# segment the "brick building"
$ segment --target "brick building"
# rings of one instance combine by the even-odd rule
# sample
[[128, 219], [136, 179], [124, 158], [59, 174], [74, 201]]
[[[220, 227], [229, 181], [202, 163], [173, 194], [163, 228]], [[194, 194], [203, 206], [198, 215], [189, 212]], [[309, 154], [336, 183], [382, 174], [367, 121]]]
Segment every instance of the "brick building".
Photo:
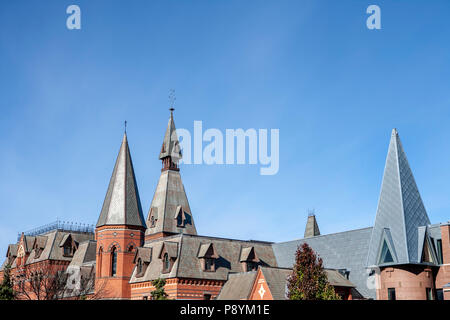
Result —
[[[291, 271], [297, 247], [306, 241], [323, 260], [329, 280], [343, 299], [450, 299], [450, 223], [431, 224], [422, 201], [397, 132], [393, 130], [389, 147], [374, 226], [321, 236], [316, 216], [309, 215], [303, 239], [278, 243], [238, 240], [198, 235], [180, 173], [178, 162], [181, 156], [172, 110], [159, 157], [162, 162], [161, 174], [146, 218], [144, 217], [126, 133], [123, 139], [95, 230], [63, 227], [57, 225], [21, 235], [17, 243], [9, 245], [6, 259], [0, 270], [0, 276], [6, 265], [10, 265], [15, 283], [26, 283], [32, 268], [51, 266], [55, 273], [79, 269], [83, 276], [95, 274], [92, 289], [86, 294], [111, 299], [150, 299], [153, 288], [151, 281], [157, 278], [166, 278], [165, 290], [173, 299], [285, 299], [286, 279]], [[76, 290], [64, 294], [66, 298], [76, 295]]]

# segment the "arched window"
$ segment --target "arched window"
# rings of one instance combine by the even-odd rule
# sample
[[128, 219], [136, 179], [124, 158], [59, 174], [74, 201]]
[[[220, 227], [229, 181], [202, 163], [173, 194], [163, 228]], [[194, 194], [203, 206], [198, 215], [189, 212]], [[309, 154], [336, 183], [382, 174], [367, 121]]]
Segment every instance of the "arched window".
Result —
[[103, 250], [101, 246], [99, 249], [98, 256], [99, 254], [98, 261], [98, 272], [97, 270], [98, 277], [101, 277], [102, 275], [102, 266]]
[[128, 252], [132, 252], [134, 248], [132, 244], [128, 249]]
[[142, 260], [140, 257], [137, 262], [137, 274], [139, 274], [139, 276], [142, 272]]
[[166, 271], [170, 270], [170, 262], [169, 257], [167, 253], [166, 254], [165, 252], [163, 261], [164, 263], [164, 268]]
[[111, 276], [116, 276], [117, 268], [117, 251], [116, 247], [113, 247], [111, 250]]

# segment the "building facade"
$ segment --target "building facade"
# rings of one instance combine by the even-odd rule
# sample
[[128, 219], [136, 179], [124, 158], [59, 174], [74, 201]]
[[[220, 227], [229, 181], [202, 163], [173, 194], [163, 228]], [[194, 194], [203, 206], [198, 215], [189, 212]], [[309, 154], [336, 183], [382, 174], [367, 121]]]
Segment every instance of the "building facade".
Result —
[[[17, 243], [9, 245], [6, 259], [0, 270], [0, 277], [6, 266], [10, 266], [15, 285], [30, 285], [30, 278], [36, 275], [36, 269], [49, 270], [54, 274], [61, 272], [80, 275], [90, 285], [82, 294], [97, 298], [151, 300], [152, 281], [158, 278], [166, 279], [165, 292], [173, 299], [285, 299], [287, 277], [291, 273], [297, 247], [306, 241], [323, 260], [329, 280], [343, 299], [429, 299], [450, 300], [450, 223], [431, 224], [410, 168], [397, 131], [393, 129], [388, 151], [375, 222], [372, 227], [325, 235], [321, 235], [315, 215], [309, 215], [303, 239], [278, 243], [230, 239], [198, 235], [180, 172], [179, 161], [182, 157], [172, 111], [159, 155], [162, 165], [161, 174], [146, 219], [144, 217], [126, 133], [123, 138], [100, 214], [94, 230], [80, 230], [57, 227], [21, 235]], [[63, 297], [70, 298], [81, 294], [81, 289], [73, 286]], [[33, 296], [21, 298], [40, 298]]]

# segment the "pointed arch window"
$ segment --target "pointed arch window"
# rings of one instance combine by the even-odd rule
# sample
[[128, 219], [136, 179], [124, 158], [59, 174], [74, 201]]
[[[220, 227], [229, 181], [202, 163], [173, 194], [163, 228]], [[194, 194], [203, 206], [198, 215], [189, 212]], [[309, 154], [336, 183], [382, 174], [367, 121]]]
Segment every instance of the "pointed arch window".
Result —
[[168, 253], [165, 253], [163, 257], [164, 270], [166, 271], [170, 270], [170, 261]]
[[117, 270], [117, 251], [116, 247], [113, 247], [111, 250], [111, 276], [116, 276]]
[[99, 255], [98, 260], [98, 269], [97, 273], [100, 278], [102, 275], [102, 264], [103, 252], [103, 248], [101, 247], [99, 248], [98, 257]]
[[140, 257], [137, 262], [137, 272], [138, 274], [142, 274], [143, 267], [142, 263], [142, 259]]
[[383, 241], [383, 245], [380, 256], [380, 260], [379, 263], [382, 264], [386, 263], [390, 263], [394, 262], [393, 258], [386, 241]]

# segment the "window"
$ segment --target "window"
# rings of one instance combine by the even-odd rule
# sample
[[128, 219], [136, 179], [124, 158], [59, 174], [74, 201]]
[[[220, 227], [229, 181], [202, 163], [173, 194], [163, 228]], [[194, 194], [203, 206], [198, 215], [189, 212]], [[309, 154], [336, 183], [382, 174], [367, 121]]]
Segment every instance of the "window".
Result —
[[442, 245], [442, 241], [443, 240], [439, 239], [437, 241], [437, 250], [438, 262], [439, 264], [443, 264], [443, 258]]
[[137, 262], [137, 273], [139, 276], [142, 272], [142, 260], [140, 257]]
[[72, 252], [72, 249], [70, 245], [65, 245], [63, 248], [64, 252], [64, 256], [70, 256]]
[[257, 263], [256, 263], [252, 261], [247, 261], [246, 264], [247, 271], [253, 271], [257, 270], [258, 266]]
[[155, 218], [152, 214], [150, 221], [151, 219], [151, 227], [154, 227], [155, 225]]
[[214, 271], [214, 266], [215, 262], [213, 258], [205, 258], [205, 271]]
[[134, 248], [132, 244], [128, 249], [128, 252], [132, 252]]
[[388, 288], [388, 300], [396, 300], [396, 293], [395, 288]]
[[165, 253], [163, 259], [164, 267], [164, 269], [167, 273], [170, 269], [170, 262], [169, 257], [167, 253]]
[[148, 296], [143, 296], [143, 300], [148, 300]]
[[117, 268], [117, 250], [114, 246], [111, 251], [111, 276], [116, 276]]
[[211, 300], [211, 294], [204, 294], [203, 296], [203, 300]]
[[393, 262], [393, 258], [386, 242], [387, 241], [384, 241], [380, 257], [380, 264], [386, 263], [390, 263]]
[[433, 293], [431, 288], [426, 288], [426, 296], [427, 300], [434, 300], [433, 295]]
[[184, 226], [183, 223], [183, 219], [182, 214], [179, 214], [177, 217], [177, 225], [178, 227], [182, 227]]
[[443, 289], [436, 289], [436, 299], [439, 300], [444, 300]]

